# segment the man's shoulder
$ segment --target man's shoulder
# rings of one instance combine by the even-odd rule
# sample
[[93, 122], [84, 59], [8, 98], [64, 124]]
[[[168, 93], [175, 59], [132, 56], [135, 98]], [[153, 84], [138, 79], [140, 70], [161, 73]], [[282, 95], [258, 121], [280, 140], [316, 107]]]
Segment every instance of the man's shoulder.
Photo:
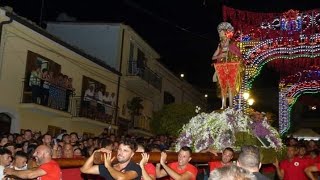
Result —
[[40, 165], [40, 167], [46, 166], [55, 167], [59, 167], [60, 168], [59, 164], [55, 161], [53, 160], [51, 160], [48, 162]]
[[172, 162], [167, 165], [172, 168], [173, 168], [178, 166], [178, 162]]
[[139, 174], [141, 174], [141, 169], [139, 165], [134, 162], [130, 161], [124, 169], [126, 171], [132, 171], [130, 170], [135, 171]]
[[221, 161], [210, 161], [209, 164], [214, 165], [221, 165], [222, 167], [222, 165]]
[[197, 171], [197, 167], [189, 163], [188, 163], [186, 167], [187, 170]]

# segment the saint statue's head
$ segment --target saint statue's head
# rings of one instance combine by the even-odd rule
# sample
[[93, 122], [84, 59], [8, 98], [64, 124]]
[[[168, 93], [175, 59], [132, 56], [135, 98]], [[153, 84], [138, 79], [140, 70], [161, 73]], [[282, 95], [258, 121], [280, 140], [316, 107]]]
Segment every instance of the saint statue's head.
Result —
[[219, 34], [220, 39], [223, 40], [225, 38], [231, 39], [233, 35], [234, 31], [234, 29], [232, 25], [230, 23], [226, 22], [222, 22], [218, 25], [217, 30]]

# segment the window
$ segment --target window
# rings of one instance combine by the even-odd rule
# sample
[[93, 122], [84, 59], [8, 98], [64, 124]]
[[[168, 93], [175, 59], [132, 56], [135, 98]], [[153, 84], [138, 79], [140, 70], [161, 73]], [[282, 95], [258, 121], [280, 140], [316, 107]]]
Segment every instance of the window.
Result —
[[140, 68], [144, 68], [146, 65], [146, 60], [144, 52], [143, 52], [139, 49], [138, 48], [137, 61], [137, 67]]
[[167, 105], [175, 102], [175, 97], [171, 94], [170, 93], [165, 91], [164, 94], [164, 104]]

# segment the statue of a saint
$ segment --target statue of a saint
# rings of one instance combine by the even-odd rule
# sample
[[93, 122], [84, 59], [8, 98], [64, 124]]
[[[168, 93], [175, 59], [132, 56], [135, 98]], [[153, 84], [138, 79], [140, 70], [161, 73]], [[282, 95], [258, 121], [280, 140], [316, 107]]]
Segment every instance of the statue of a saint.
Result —
[[237, 90], [237, 80], [240, 70], [240, 65], [239, 61], [241, 56], [241, 53], [239, 49], [236, 44], [236, 42], [232, 41], [234, 30], [233, 26], [227, 22], [223, 22], [219, 24], [217, 29], [220, 37], [220, 42], [212, 58], [215, 69], [215, 73], [213, 79], [214, 83], [217, 77], [221, 90], [222, 105], [221, 109], [225, 109], [227, 106], [226, 99], [229, 98], [229, 107], [232, 107], [233, 103], [233, 97]]

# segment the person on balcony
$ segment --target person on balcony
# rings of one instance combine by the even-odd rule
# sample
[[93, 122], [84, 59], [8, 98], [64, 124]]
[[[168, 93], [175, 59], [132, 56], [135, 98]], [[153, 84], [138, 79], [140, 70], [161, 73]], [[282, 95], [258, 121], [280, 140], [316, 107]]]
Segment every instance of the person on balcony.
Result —
[[103, 94], [102, 100], [104, 105], [105, 114], [107, 117], [110, 113], [111, 114], [112, 109], [111, 108], [109, 105], [110, 105], [108, 101], [109, 99], [108, 100], [109, 96], [109, 92], [108, 91], [104, 91]]
[[42, 75], [41, 79], [43, 80], [42, 89], [42, 91], [41, 96], [42, 94], [41, 100], [41, 104], [45, 106], [48, 106], [49, 93], [50, 85], [51, 78], [49, 73], [48, 70], [49, 69], [44, 68], [42, 71]]
[[69, 105], [70, 101], [69, 103], [70, 99], [70, 96], [73, 96], [73, 93], [75, 89], [73, 87], [73, 78], [69, 77], [67, 81], [65, 86], [66, 88], [66, 101], [65, 110], [68, 110]]
[[58, 92], [57, 88], [55, 84], [56, 84], [56, 77], [53, 71], [49, 71], [50, 80], [49, 83], [50, 81], [49, 87], [49, 91], [48, 106], [54, 108], [58, 107], [57, 106]]
[[109, 97], [108, 95], [107, 104], [110, 104], [111, 106], [115, 106], [115, 94], [113, 91]]
[[59, 73], [57, 78], [55, 82], [56, 84], [55, 88], [56, 92], [56, 97], [57, 95], [56, 100], [57, 104], [55, 105], [58, 105], [54, 108], [61, 110], [64, 108], [65, 102], [65, 96], [64, 79], [64, 75], [61, 73]]
[[88, 115], [89, 110], [90, 106], [90, 102], [94, 99], [94, 85], [92, 84], [91, 83], [86, 91], [85, 90], [83, 101], [83, 115], [86, 116]]
[[97, 110], [97, 116], [99, 120], [100, 120], [104, 119], [105, 109], [103, 103], [103, 91], [102, 87], [99, 87], [96, 93], [97, 107], [96, 106]]
[[39, 66], [37, 66], [31, 73], [29, 80], [29, 86], [31, 87], [32, 95], [32, 102], [35, 103], [40, 104], [41, 102], [41, 75], [41, 67]]

